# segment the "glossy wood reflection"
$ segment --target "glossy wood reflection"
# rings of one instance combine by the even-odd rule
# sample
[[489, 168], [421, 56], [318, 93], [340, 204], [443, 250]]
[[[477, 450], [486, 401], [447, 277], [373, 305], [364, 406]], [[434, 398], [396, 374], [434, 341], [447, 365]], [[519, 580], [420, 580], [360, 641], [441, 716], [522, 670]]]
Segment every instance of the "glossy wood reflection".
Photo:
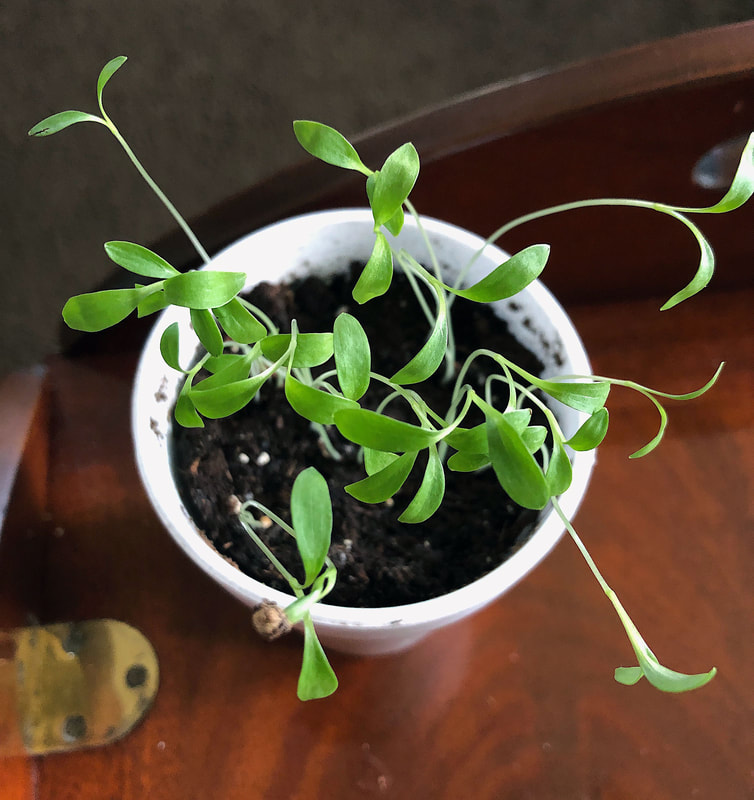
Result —
[[[656, 421], [650, 408], [629, 392], [615, 396], [614, 424], [577, 525], [648, 640], [668, 664], [696, 671], [716, 664], [721, 673], [706, 690], [682, 697], [660, 695], [644, 684], [628, 690], [612, 682], [612, 668], [633, 658], [611, 609], [568, 540], [510, 595], [469, 621], [434, 636], [406, 654], [371, 661], [332, 655], [342, 688], [329, 700], [303, 705], [294, 698], [301, 644], [294, 639], [266, 646], [251, 635], [246, 610], [222, 592], [185, 559], [158, 524], [137, 481], [126, 427], [132, 362], [101, 357], [53, 362], [50, 372], [53, 423], [50, 440], [49, 518], [38, 534], [44, 540], [44, 557], [35, 565], [4, 549], [2, 569], [28, 575], [41, 569], [44, 587], [41, 621], [111, 615], [142, 628], [158, 650], [163, 678], [157, 701], [145, 722], [124, 741], [110, 748], [39, 761], [40, 798], [98, 798], [106, 785], [123, 798], [197, 796], [281, 798], [386, 796], [399, 798], [742, 797], [752, 788], [750, 771], [752, 690], [745, 674], [754, 649], [746, 632], [753, 608], [747, 578], [752, 560], [750, 531], [754, 441], [749, 362], [754, 340], [748, 320], [754, 293], [711, 294], [702, 306], [659, 316], [654, 300], [571, 310], [599, 370], [625, 373], [679, 391], [705, 381], [722, 351], [730, 361], [714, 393], [691, 405], [674, 407], [666, 443], [651, 459], [629, 463], [625, 456], [653, 432]], [[6, 528], [7, 542], [16, 542], [26, 523], [15, 514], [19, 527]], [[707, 342], [692, 360], [688, 352], [704, 337]]]

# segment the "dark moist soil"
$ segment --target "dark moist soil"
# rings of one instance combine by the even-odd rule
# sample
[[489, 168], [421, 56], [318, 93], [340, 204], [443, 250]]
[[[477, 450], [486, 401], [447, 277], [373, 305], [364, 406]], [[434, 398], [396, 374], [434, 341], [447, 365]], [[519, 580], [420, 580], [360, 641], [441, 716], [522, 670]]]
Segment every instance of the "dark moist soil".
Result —
[[[364, 505], [347, 495], [342, 487], [366, 477], [357, 450], [333, 429], [330, 436], [343, 458], [338, 462], [327, 456], [307, 422], [290, 410], [281, 391], [271, 380], [245, 409], [225, 420], [208, 420], [204, 429], [174, 428], [174, 466], [182, 499], [200, 529], [221, 553], [249, 575], [279, 590], [288, 588], [252, 542], [231, 510], [236, 499], [255, 499], [289, 521], [290, 490], [298, 472], [313, 465], [326, 477], [333, 503], [334, 525], [330, 555], [338, 570], [337, 584], [325, 602], [337, 605], [375, 607], [405, 604], [435, 597], [468, 584], [498, 566], [528, 538], [539, 513], [520, 508], [507, 497], [490, 468], [474, 474], [446, 472], [446, 495], [440, 510], [423, 525], [406, 525], [396, 520], [419, 486], [426, 461], [420, 456], [409, 480], [391, 503]], [[249, 299], [268, 313], [283, 330], [290, 330], [290, 320], [296, 318], [301, 332], [329, 331], [337, 314], [345, 310], [357, 317], [370, 335], [374, 371], [389, 376], [405, 365], [428, 336], [428, 324], [403, 276], [397, 275], [387, 296], [358, 307], [349, 294], [360, 268], [353, 264], [351, 279], [339, 275], [329, 284], [312, 277], [287, 285], [260, 284]], [[458, 299], [452, 307], [459, 365], [471, 351], [483, 346], [504, 354], [534, 374], [541, 375], [542, 363], [511, 336], [506, 326], [488, 307]], [[262, 533], [266, 541], [292, 573], [303, 576], [293, 539], [274, 524]], [[421, 385], [422, 394], [436, 412], [446, 413], [452, 387], [434, 378]], [[472, 370], [466, 380], [481, 389], [486, 374]], [[476, 360], [481, 371], [493, 365], [488, 359]], [[465, 426], [482, 422], [482, 416], [465, 420]], [[391, 403], [390, 414], [400, 413], [400, 403]]]

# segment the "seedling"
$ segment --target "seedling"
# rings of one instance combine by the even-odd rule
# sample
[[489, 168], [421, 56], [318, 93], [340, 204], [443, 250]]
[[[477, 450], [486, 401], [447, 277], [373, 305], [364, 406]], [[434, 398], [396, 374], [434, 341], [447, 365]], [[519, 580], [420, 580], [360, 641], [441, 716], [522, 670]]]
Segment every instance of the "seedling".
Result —
[[[188, 308], [201, 353], [193, 364], [180, 364], [177, 322], [164, 331], [160, 348], [166, 364], [186, 375], [174, 411], [179, 424], [193, 428], [240, 411], [271, 380], [281, 381], [291, 409], [308, 420], [336, 459], [339, 455], [327, 432], [333, 429], [363, 449], [365, 477], [344, 490], [363, 503], [382, 503], [395, 495], [413, 471], [418, 455], [426, 450], [426, 466], [417, 492], [398, 518], [405, 523], [423, 523], [439, 509], [445, 493], [445, 470], [475, 472], [492, 468], [503, 490], [522, 507], [541, 510], [551, 503], [616, 611], [639, 664], [614, 670], [617, 682], [632, 685], [644, 677], [660, 691], [681, 692], [701, 687], [711, 680], [717, 670], [688, 675], [661, 665], [602, 575], [557, 501], [573, 481], [568, 451], [596, 449], [608, 431], [609, 417], [606, 404], [612, 386], [623, 386], [642, 394], [659, 412], [658, 432], [631, 457], [644, 457], [661, 443], [667, 422], [664, 400], [691, 400], [708, 391], [718, 379], [723, 364], [704, 386], [685, 394], [670, 394], [626, 380], [589, 374], [543, 379], [526, 371], [500, 353], [478, 349], [456, 370], [452, 307], [456, 296], [483, 304], [515, 296], [541, 274], [549, 257], [549, 245], [536, 244], [519, 251], [475, 284], [461, 289], [473, 259], [451, 285], [445, 282], [428, 238], [429, 269], [406, 252], [394, 250], [386, 234], [398, 235], [409, 212], [421, 231], [421, 218], [408, 198], [420, 171], [419, 155], [409, 142], [391, 153], [378, 171], [366, 166], [353, 146], [336, 130], [318, 122], [295, 121], [294, 132], [303, 149], [326, 163], [362, 174], [374, 222], [374, 249], [353, 288], [353, 297], [361, 305], [389, 291], [396, 262], [407, 276], [428, 324], [428, 338], [410, 361], [390, 377], [372, 371], [369, 336], [355, 317], [342, 312], [329, 332], [302, 332], [294, 320], [289, 331], [280, 332], [268, 316], [241, 296], [245, 274], [200, 270], [181, 273], [152, 251], [130, 242], [107, 242], [104, 249], [112, 262], [152, 282], [71, 297], [62, 311], [66, 324], [79, 331], [99, 331], [118, 323], [134, 311], [141, 317], [173, 305]], [[311, 466], [300, 473], [293, 484], [289, 523], [255, 500], [239, 505], [238, 516], [249, 535], [289, 585], [296, 599], [284, 609], [283, 622], [304, 625], [304, 655], [297, 693], [303, 700], [328, 696], [338, 684], [315, 633], [310, 609], [333, 589], [337, 571], [328, 556], [333, 523], [327, 481]], [[754, 192], [754, 133], [745, 148], [730, 189], [718, 203], [708, 208], [688, 208], [631, 199], [594, 199], [560, 205], [523, 216], [502, 226], [486, 241], [491, 244], [516, 227], [545, 216], [593, 206], [632, 206], [666, 214], [686, 226], [699, 244], [700, 258], [694, 278], [661, 306], [664, 311], [696, 294], [709, 283], [715, 267], [711, 245], [689, 215], [729, 212], [743, 205]], [[119, 56], [104, 67], [96, 85], [100, 115], [68, 110], [43, 120], [28, 133], [44, 137], [80, 122], [102, 124], [114, 135], [136, 167], [191, 240], [205, 263], [210, 259], [190, 229], [145, 170], [103, 108], [103, 87], [127, 59]], [[260, 513], [295, 538], [305, 579], [297, 579], [266, 545]], [[444, 378], [453, 386], [449, 409], [432, 409], [421, 395], [421, 385], [444, 365]], [[546, 395], [588, 415], [577, 433], [568, 439], [544, 399]], [[489, 366], [488, 378], [480, 392], [464, 381], [470, 364], [479, 359]], [[409, 423], [387, 413], [394, 402], [404, 404], [416, 421]], [[502, 380], [508, 389], [505, 406], [494, 405], [492, 386]], [[365, 397], [379, 387], [384, 395], [376, 410], [363, 407]], [[473, 406], [481, 412], [485, 422], [469, 427], [463, 425]], [[540, 409], [547, 426], [532, 422], [531, 407]]]

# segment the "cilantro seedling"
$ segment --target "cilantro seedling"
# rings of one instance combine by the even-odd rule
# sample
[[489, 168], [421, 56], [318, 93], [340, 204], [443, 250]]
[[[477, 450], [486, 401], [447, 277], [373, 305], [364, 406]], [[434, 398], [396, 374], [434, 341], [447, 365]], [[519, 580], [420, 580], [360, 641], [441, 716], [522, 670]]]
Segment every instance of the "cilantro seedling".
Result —
[[[156, 253], [130, 242], [107, 242], [105, 252], [119, 266], [153, 282], [71, 297], [62, 311], [67, 325], [81, 331], [98, 331], [116, 324], [135, 310], [142, 317], [172, 305], [186, 307], [204, 353], [191, 365], [180, 364], [178, 323], [165, 329], [159, 346], [165, 363], [185, 376], [174, 411], [181, 426], [202, 427], [204, 418], [221, 418], [241, 410], [271, 379], [281, 383], [291, 409], [308, 420], [333, 458], [341, 457], [327, 432], [334, 427], [347, 440], [362, 448], [366, 476], [343, 489], [362, 503], [381, 503], [395, 496], [414, 469], [420, 452], [427, 456], [418, 489], [398, 519], [417, 524], [434, 515], [444, 499], [446, 470], [469, 472], [492, 469], [503, 490], [522, 507], [539, 510], [552, 505], [620, 618], [639, 665], [617, 668], [614, 678], [622, 684], [634, 684], [643, 677], [661, 691], [680, 692], [700, 687], [715, 675], [715, 668], [694, 676], [676, 672], [658, 662], [557, 502], [573, 481], [568, 452], [596, 449], [608, 432], [609, 416], [606, 404], [613, 385], [637, 391], [656, 407], [661, 419], [657, 433], [631, 457], [645, 456], [660, 444], [668, 421], [664, 400], [692, 400], [712, 388], [723, 366], [698, 390], [674, 395], [626, 380], [592, 375], [539, 378], [500, 354], [484, 348], [475, 351], [456, 369], [452, 306], [457, 296], [481, 304], [514, 297], [545, 270], [551, 249], [545, 244], [534, 244], [514, 254], [470, 287], [463, 284], [483, 248], [462, 269], [452, 285], [444, 282], [435, 250], [409, 197], [420, 172], [419, 156], [410, 142], [391, 152], [378, 170], [367, 167], [351, 143], [335, 129], [317, 122], [297, 120], [292, 128], [303, 149], [328, 164], [362, 174], [373, 221], [375, 246], [351, 292], [359, 305], [389, 292], [396, 263], [406, 275], [428, 324], [427, 339], [408, 362], [390, 377], [372, 371], [369, 335], [354, 316], [342, 312], [328, 332], [302, 332], [294, 319], [289, 331], [279, 331], [267, 315], [241, 297], [245, 274], [210, 271], [179, 272]], [[328, 555], [332, 525], [330, 494], [325, 477], [308, 467], [294, 480], [288, 523], [255, 499], [242, 503], [238, 516], [249, 536], [289, 585], [295, 598], [283, 611], [283, 629], [300, 623], [304, 632], [304, 655], [297, 693], [304, 700], [330, 695], [338, 684], [316, 635], [310, 610], [333, 589], [337, 573]], [[754, 133], [748, 140], [729, 190], [719, 202], [706, 208], [689, 208], [633, 199], [592, 199], [559, 205], [525, 215], [500, 227], [484, 245], [495, 242], [516, 227], [550, 215], [597, 206], [627, 206], [660, 212], [682, 223], [695, 238], [701, 255], [693, 278], [662, 305], [664, 311], [695, 295], [709, 283], [714, 271], [714, 251], [690, 215], [726, 213], [744, 205], [754, 192]], [[104, 66], [97, 83], [99, 115], [67, 110], [43, 120], [28, 133], [45, 137], [78, 123], [91, 122], [106, 126], [207, 263], [210, 258], [187, 224], [146, 171], [102, 106], [103, 87], [127, 59], [118, 57]], [[269, 550], [255, 512], [263, 514], [296, 539], [304, 578], [300, 580]], [[403, 228], [406, 212], [414, 218], [429, 251], [430, 270], [390, 242]], [[449, 409], [432, 409], [417, 388], [444, 364], [443, 378], [453, 386]], [[578, 431], [567, 439], [542, 394], [588, 415]], [[490, 367], [480, 392], [464, 381], [471, 364], [482, 360]], [[501, 381], [508, 389], [504, 407], [494, 405], [492, 386]], [[397, 419], [387, 412], [394, 402], [406, 406], [414, 422]], [[376, 387], [387, 393], [372, 411], [363, 401]], [[480, 411], [485, 422], [469, 427], [463, 426], [472, 407]], [[540, 408], [547, 426], [532, 422], [532, 406]]]

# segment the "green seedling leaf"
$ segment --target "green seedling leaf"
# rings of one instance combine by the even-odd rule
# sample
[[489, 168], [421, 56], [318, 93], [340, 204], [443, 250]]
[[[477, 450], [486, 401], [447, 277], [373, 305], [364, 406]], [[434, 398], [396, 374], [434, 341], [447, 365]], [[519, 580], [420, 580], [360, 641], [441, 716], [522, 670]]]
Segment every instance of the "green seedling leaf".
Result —
[[226, 354], [210, 359], [215, 370], [211, 375], [194, 386], [193, 392], [203, 392], [247, 380], [254, 357], [252, 353], [244, 354]]
[[391, 381], [400, 385], [406, 385], [419, 383], [429, 378], [438, 368], [442, 363], [445, 355], [448, 339], [448, 329], [446, 313], [443, 305], [437, 318], [433, 329], [427, 341], [416, 355], [400, 370], [392, 376]]
[[546, 265], [550, 251], [550, 245], [541, 244], [528, 247], [514, 255], [474, 285], [466, 289], [457, 289], [446, 287], [455, 294], [470, 300], [483, 303], [495, 301], [511, 297], [521, 291], [540, 275]]
[[445, 491], [445, 475], [441, 459], [438, 454], [436, 445], [431, 445], [428, 451], [428, 460], [423, 479], [419, 489], [410, 504], [399, 517], [400, 522], [412, 524], [422, 523], [431, 517], [441, 505]]
[[565, 382], [535, 378], [532, 383], [555, 399], [574, 409], [592, 414], [604, 406], [610, 391], [610, 383], [606, 381], [578, 382]]
[[657, 434], [645, 445], [630, 455], [629, 458], [634, 459], [643, 457], [650, 453], [659, 445], [663, 438], [667, 426], [668, 418], [667, 413], [663, 406], [650, 394], [643, 392], [653, 403], [657, 409], [660, 416], [660, 424]]
[[208, 388], [202, 388], [203, 384], [211, 378], [206, 379], [192, 389], [190, 396], [194, 406], [201, 414], [210, 419], [218, 419], [232, 415], [248, 404], [269, 376], [264, 373], [234, 382]]
[[345, 397], [358, 401], [368, 389], [370, 380], [371, 356], [369, 341], [364, 329], [356, 318], [346, 313], [341, 313], [335, 320], [333, 331], [333, 345], [338, 382]]
[[333, 519], [331, 501], [327, 483], [323, 476], [313, 467], [309, 467], [298, 474], [293, 486], [290, 505], [291, 511], [292, 525], [296, 533], [296, 543], [305, 571], [305, 586], [311, 585], [322, 570], [330, 545]]
[[[321, 365], [333, 355], [333, 333], [310, 333], [306, 334], [298, 333], [296, 340], [296, 347], [292, 363], [292, 367], [313, 367]], [[284, 356], [290, 346], [291, 334], [275, 334], [263, 338], [260, 343], [263, 354], [272, 361], [276, 361]]]
[[[209, 372], [213, 374], [217, 373], [225, 368], [242, 360], [247, 360], [250, 354], [237, 354], [225, 352], [218, 356], [209, 356], [204, 363], [204, 368]], [[242, 375], [241, 377], [246, 377], [246, 375]]]
[[485, 424], [483, 423], [469, 429], [459, 427], [449, 433], [445, 440], [448, 445], [459, 451], [479, 454], [487, 452], [487, 437]]
[[267, 334], [267, 330], [235, 296], [228, 303], [214, 308], [213, 310], [217, 319], [230, 338], [241, 344], [249, 344], [257, 342]]
[[635, 685], [644, 675], [643, 670], [638, 666], [636, 667], [619, 667], [615, 669], [614, 677], [617, 682], [628, 686]]
[[105, 86], [118, 69], [123, 66], [127, 59], [125, 56], [120, 56], [112, 59], [105, 65], [98, 76], [97, 87], [97, 95], [100, 108], [102, 107], [102, 94]]
[[383, 295], [389, 288], [392, 280], [393, 270], [393, 262], [391, 249], [386, 237], [379, 231], [376, 235], [375, 243], [372, 253], [353, 289], [352, 296], [357, 303], [362, 304], [376, 297]]
[[405, 220], [405, 214], [401, 206], [392, 218], [384, 223], [384, 227], [394, 236], [398, 236], [403, 228]]
[[163, 331], [160, 340], [160, 351], [163, 359], [169, 367], [180, 372], [184, 372], [180, 365], [179, 358], [179, 326], [177, 322], [174, 322]]
[[43, 137], [51, 135], [80, 122], [90, 122], [103, 123], [102, 119], [98, 117], [84, 112], [72, 110], [68, 110], [54, 114], [44, 119], [31, 128], [28, 132], [28, 136], [39, 137]]
[[190, 395], [192, 375], [189, 375], [184, 382], [176, 402], [174, 410], [174, 416], [178, 424], [186, 428], [204, 428], [204, 422], [197, 413]]
[[303, 660], [298, 683], [297, 694], [299, 699], [303, 701], [325, 698], [335, 692], [338, 686], [338, 680], [328, 661], [321, 644], [318, 639], [310, 615], [305, 619]]
[[374, 450], [370, 448], [363, 448], [364, 460], [364, 465], [367, 475], [372, 475], [380, 471], [393, 462], [398, 458], [397, 454], [389, 452]]
[[368, 176], [372, 173], [363, 163], [355, 149], [345, 137], [336, 130], [319, 122], [304, 120], [297, 120], [293, 122], [294, 133], [301, 146], [312, 155], [326, 163], [339, 167], [356, 171]]
[[202, 344], [211, 355], [218, 356], [223, 353], [223, 338], [211, 311], [204, 309], [190, 308], [190, 314], [191, 322], [195, 332]]
[[447, 465], [450, 470], [456, 472], [473, 472], [490, 464], [490, 459], [488, 453], [480, 453], [459, 451], [448, 458]]
[[336, 414], [345, 410], [358, 409], [358, 403], [350, 399], [331, 394], [326, 391], [322, 391], [302, 383], [296, 379], [288, 371], [285, 381], [285, 393], [289, 403], [296, 413], [313, 422], [327, 425], [333, 423]]
[[370, 410], [356, 408], [337, 411], [334, 421], [341, 434], [351, 441], [363, 447], [390, 452], [413, 452], [421, 450], [442, 439], [444, 434], [441, 430], [424, 428], [391, 418]]
[[561, 495], [570, 487], [572, 480], [572, 466], [567, 454], [561, 442], [556, 440], [545, 475], [549, 488], [550, 495], [555, 496]]
[[546, 440], [547, 430], [544, 426], [535, 425], [526, 428], [520, 432], [522, 440], [530, 453], [535, 454], [542, 446]]
[[285, 608], [285, 614], [289, 620], [294, 625], [303, 620], [309, 615], [313, 606], [328, 594], [335, 582], [336, 574], [336, 568], [331, 564], [326, 570], [318, 575], [311, 585], [308, 593], [300, 596]]
[[513, 500], [523, 507], [538, 510], [544, 508], [550, 497], [549, 485], [541, 469], [527, 448], [520, 435], [503, 415], [487, 417], [486, 426], [490, 459], [497, 478], [503, 488]]
[[669, 208], [664, 208], [663, 210], [680, 221], [689, 228], [697, 240], [700, 248], [700, 260], [695, 275], [689, 283], [661, 306], [661, 310], [668, 310], [701, 291], [710, 281], [714, 273], [715, 261], [714, 253], [708, 241], [699, 228], [690, 220], [686, 217]]
[[382, 226], [394, 217], [411, 191], [417, 179], [420, 166], [418, 153], [411, 143], [406, 143], [389, 155], [380, 171], [374, 175], [373, 189], [371, 193], [370, 202], [376, 227]]
[[700, 688], [710, 682], [716, 674], [717, 670], [713, 667], [708, 673], [692, 674], [687, 674], [675, 671], [665, 667], [655, 660], [643, 659], [642, 666], [629, 668], [621, 667], [615, 669], [615, 680], [624, 685], [635, 685], [643, 676], [658, 690], [670, 693], [680, 693]]
[[678, 693], [700, 688], [712, 680], [716, 673], [715, 667], [706, 673], [694, 674], [680, 673], [663, 666], [648, 646], [613, 590], [608, 588], [606, 593], [616, 610], [627, 634], [639, 662], [639, 667], [620, 667], [615, 670], [615, 680], [626, 685], [633, 685], [643, 676], [656, 688], [663, 692]]
[[505, 411], [504, 416], [507, 422], [512, 426], [514, 430], [521, 434], [526, 430], [530, 423], [532, 414], [531, 409], [527, 408], [523, 409], [520, 409]]
[[[149, 295], [137, 305], [137, 316], [141, 318], [157, 312], [161, 311], [167, 307], [168, 303], [163, 291], [159, 290]], [[142, 288], [142, 285], [136, 283], [136, 288]], [[155, 288], [154, 284], [151, 288]]]
[[603, 407], [594, 413], [586, 420], [575, 434], [566, 442], [573, 450], [580, 451], [587, 451], [596, 448], [603, 440], [608, 430], [609, 418], [609, 414], [608, 409]]
[[359, 501], [372, 504], [384, 502], [398, 491], [404, 483], [411, 471], [417, 456], [417, 452], [407, 452], [389, 464], [381, 470], [355, 483], [345, 486], [345, 491]]
[[[447, 435], [445, 442], [455, 449], [470, 454], [488, 454], [487, 432], [485, 422], [470, 429], [457, 428]], [[523, 434], [531, 419], [531, 409], [517, 409], [504, 412], [506, 419], [519, 434]], [[493, 407], [486, 405], [485, 412], [488, 416], [497, 413]]]
[[136, 287], [131, 289], [123, 289], [107, 290], [78, 295], [69, 299], [64, 306], [62, 313], [65, 322], [71, 329], [88, 332], [101, 331], [122, 321], [137, 307], [139, 303], [155, 291], [159, 291], [159, 287]]
[[698, 398], [707, 392], [717, 381], [725, 365], [725, 362], [721, 362], [712, 377], [701, 387], [686, 393], [676, 394], [658, 391], [629, 382], [627, 385], [649, 394], [658, 396], [673, 400], [684, 401]]
[[200, 309], [210, 309], [225, 305], [243, 288], [245, 281], [244, 273], [204, 270], [189, 272], [177, 275], [164, 282], [164, 291], [168, 303], [179, 306]]
[[154, 252], [138, 244], [121, 241], [111, 241], [104, 244], [104, 248], [107, 255], [113, 262], [133, 273], [147, 277], [162, 279], [169, 278], [181, 274], [165, 260]]
[[710, 207], [694, 209], [677, 207], [675, 211], [691, 213], [724, 213], [737, 209], [747, 202], [754, 194], [754, 133], [751, 133], [742, 152], [736, 172], [730, 187], [723, 198], [717, 203]]

